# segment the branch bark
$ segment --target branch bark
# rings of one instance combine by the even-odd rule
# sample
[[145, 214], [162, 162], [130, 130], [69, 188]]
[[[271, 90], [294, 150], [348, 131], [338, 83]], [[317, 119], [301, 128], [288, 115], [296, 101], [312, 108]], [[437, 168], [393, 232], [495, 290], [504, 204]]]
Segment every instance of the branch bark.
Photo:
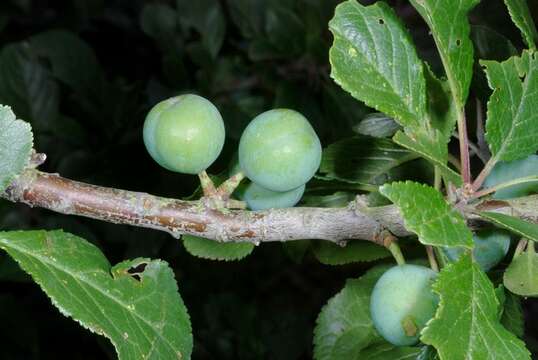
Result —
[[[321, 239], [341, 244], [353, 239], [370, 241], [382, 244], [381, 234], [384, 229], [399, 237], [412, 235], [406, 228], [396, 206], [388, 206], [368, 208], [359, 199], [343, 208], [313, 208], [301, 207], [261, 211], [227, 210], [216, 210], [206, 206], [204, 201], [185, 201], [154, 196], [149, 194], [96, 186], [67, 179], [55, 174], [46, 173], [35, 170], [27, 170], [12, 183], [0, 197], [11, 201], [24, 203], [32, 207], [40, 207], [64, 214], [82, 216], [120, 224], [126, 224], [165, 231], [178, 238], [183, 233], [224, 242], [248, 242], [257, 243], [275, 241], [288, 241], [306, 239]], [[473, 212], [477, 210], [493, 211], [512, 215], [517, 214], [530, 221], [538, 224], [538, 195], [507, 201], [487, 201], [470, 206], [466, 210], [465, 214], [473, 228], [481, 226]]]

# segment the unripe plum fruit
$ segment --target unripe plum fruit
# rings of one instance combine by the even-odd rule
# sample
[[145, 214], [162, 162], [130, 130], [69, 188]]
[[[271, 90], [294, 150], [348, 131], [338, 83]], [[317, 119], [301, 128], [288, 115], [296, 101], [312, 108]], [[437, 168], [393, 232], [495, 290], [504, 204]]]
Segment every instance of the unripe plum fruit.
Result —
[[437, 295], [432, 290], [432, 284], [437, 275], [434, 271], [424, 266], [406, 264], [393, 267], [384, 273], [377, 282], [372, 292], [370, 304], [371, 318], [376, 329], [384, 339], [396, 346], [409, 346], [417, 343], [422, 329], [425, 325], [435, 314], [439, 300]]
[[253, 182], [252, 182], [245, 186], [244, 190], [240, 194], [241, 200], [245, 201], [249, 209], [254, 210], [261, 210], [273, 208], [283, 208], [292, 207], [298, 203], [304, 194], [305, 189], [305, 185], [301, 185], [300, 187], [284, 192], [277, 192], [266, 189]]
[[[239, 199], [246, 202], [249, 209], [254, 210], [261, 210], [273, 208], [283, 208], [292, 207], [300, 201], [305, 190], [305, 184], [299, 187], [286, 192], [277, 192], [266, 189], [257, 184], [246, 179], [247, 183], [241, 183], [234, 192], [234, 195]], [[229, 167], [228, 175], [232, 176], [242, 172], [238, 159], [237, 152], [232, 158]]]
[[222, 150], [225, 138], [225, 130], [223, 120], [217, 108], [208, 100], [198, 95], [188, 94], [166, 99], [154, 106], [148, 114], [144, 123], [143, 136], [145, 145], [149, 153], [158, 164], [172, 171], [188, 174], [197, 174], [209, 167], [216, 159]]
[[239, 147], [239, 161], [241, 167], [248, 178], [259, 185], [269, 190], [282, 192], [296, 189], [310, 180], [319, 167], [321, 159], [321, 145], [319, 139], [314, 130], [306, 118], [296, 111], [287, 109], [275, 109], [260, 114], [249, 123], [241, 137]]
[[[523, 159], [507, 162], [500, 162], [496, 164], [484, 182], [484, 187], [487, 188], [509, 181], [514, 180], [518, 178], [532, 176], [538, 176], [538, 155], [531, 155]], [[499, 199], [506, 199], [520, 197], [538, 191], [538, 182], [531, 182], [527, 183], [515, 185], [500, 190], [493, 194], [492, 198]]]
[[[474, 247], [472, 251], [473, 257], [483, 271], [488, 271], [499, 263], [507, 254], [510, 246], [510, 234], [504, 230], [494, 229], [489, 229], [477, 232], [473, 236]], [[457, 261], [460, 256], [466, 251], [460, 247], [452, 247], [450, 248], [443, 248], [443, 251], [450, 261]]]

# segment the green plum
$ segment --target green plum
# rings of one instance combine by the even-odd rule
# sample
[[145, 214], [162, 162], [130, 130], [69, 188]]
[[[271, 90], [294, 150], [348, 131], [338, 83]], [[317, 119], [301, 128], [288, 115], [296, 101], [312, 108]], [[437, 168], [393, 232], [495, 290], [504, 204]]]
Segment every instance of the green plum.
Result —
[[407, 264], [393, 267], [384, 273], [377, 282], [371, 294], [370, 309], [373, 324], [382, 337], [395, 346], [409, 346], [417, 343], [422, 329], [425, 325], [435, 314], [439, 300], [438, 296], [433, 292], [431, 286], [437, 275], [435, 271], [423, 266]]
[[245, 201], [251, 210], [261, 210], [273, 208], [283, 208], [292, 207], [300, 201], [305, 190], [305, 185], [304, 185], [292, 190], [284, 192], [277, 192], [266, 189], [253, 182], [252, 182], [245, 186], [244, 190], [240, 193], [241, 200]]
[[[253, 182], [246, 179], [247, 183], [241, 183], [234, 192], [234, 195], [239, 199], [246, 202], [249, 209], [254, 210], [261, 210], [273, 208], [281, 208], [292, 207], [300, 201], [305, 190], [305, 184], [299, 187], [285, 192], [277, 192], [266, 189]], [[242, 171], [238, 159], [237, 152], [232, 158], [229, 167], [228, 175], [232, 176]]]
[[[496, 229], [489, 229], [480, 231], [474, 234], [473, 239], [474, 243], [473, 254], [474, 259], [484, 271], [488, 271], [498, 264], [507, 254], [510, 246], [510, 235], [507, 231]], [[450, 248], [443, 248], [443, 251], [450, 261], [457, 261], [460, 256], [466, 251], [460, 247], [452, 247]]]
[[318, 169], [321, 161], [321, 145], [319, 139], [314, 130], [306, 118], [296, 111], [287, 109], [275, 109], [260, 114], [249, 123], [241, 137], [239, 147], [239, 161], [241, 167], [248, 178], [259, 185], [269, 190], [282, 192], [296, 189], [310, 180]]
[[[509, 162], [500, 162], [495, 165], [493, 169], [484, 182], [484, 187], [487, 188], [509, 181], [514, 180], [518, 178], [532, 176], [538, 176], [538, 155], [531, 155], [526, 158]], [[498, 199], [506, 199], [524, 196], [538, 191], [538, 182], [530, 182], [511, 186], [500, 190], [493, 194], [493, 198]]]
[[225, 138], [225, 130], [222, 118], [216, 107], [208, 100], [197, 95], [187, 94], [165, 100], [154, 106], [148, 114], [144, 123], [143, 136], [145, 145], [152, 158], [159, 164], [169, 170], [187, 174], [197, 174], [209, 167], [219, 155], [223, 147]]

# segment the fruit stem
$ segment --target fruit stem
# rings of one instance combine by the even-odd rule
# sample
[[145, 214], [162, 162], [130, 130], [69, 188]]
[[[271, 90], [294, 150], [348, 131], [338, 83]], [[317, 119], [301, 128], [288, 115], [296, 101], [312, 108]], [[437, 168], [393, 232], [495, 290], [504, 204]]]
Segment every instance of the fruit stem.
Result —
[[439, 272], [439, 267], [435, 257], [434, 251], [432, 246], [428, 245], [427, 244], [426, 249], [427, 254], [431, 269], [436, 272]]
[[232, 199], [228, 199], [226, 202], [226, 208], [231, 209], [235, 209], [242, 210], [246, 209], [246, 203], [243, 201]]
[[209, 197], [213, 196], [215, 195], [217, 190], [216, 190], [213, 182], [206, 172], [205, 169], [198, 174], [203, 192], [204, 196]]
[[527, 248], [527, 252], [531, 252], [529, 253], [533, 254], [535, 253], [535, 245], [534, 241], [530, 240], [528, 243]]
[[439, 247], [433, 247], [434, 252], [436, 256], [437, 261], [440, 269], [444, 268], [447, 264], [447, 260], [443, 253], [442, 252]]
[[434, 171], [434, 186], [436, 190], [440, 190], [441, 188], [442, 183], [442, 179], [439, 167], [437, 166], [435, 166]]
[[515, 252], [514, 250], [513, 260], [517, 258], [524, 250], [527, 245], [528, 241], [527, 239], [523, 238], [521, 238], [516, 247]]
[[381, 234], [383, 241], [383, 245], [389, 250], [396, 261], [398, 265], [403, 265], [405, 264], [405, 260], [400, 248], [397, 242], [397, 238], [388, 231], [384, 230]]
[[245, 177], [244, 172], [240, 172], [232, 176], [224, 182], [217, 188], [216, 193], [223, 198], [229, 198], [237, 188], [241, 182]]

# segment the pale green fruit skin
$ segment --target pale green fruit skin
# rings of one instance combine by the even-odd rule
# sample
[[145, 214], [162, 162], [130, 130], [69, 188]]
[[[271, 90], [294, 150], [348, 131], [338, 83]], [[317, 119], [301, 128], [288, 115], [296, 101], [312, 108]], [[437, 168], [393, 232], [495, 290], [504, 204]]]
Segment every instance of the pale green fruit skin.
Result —
[[143, 132], [144, 142], [149, 153], [155, 161], [164, 167], [172, 171], [188, 174], [197, 174], [206, 169], [214, 162], [219, 155], [223, 147], [225, 138], [225, 130], [222, 118], [216, 107], [208, 100], [197, 95], [185, 94], [160, 102], [149, 112], [145, 120]]
[[[507, 162], [500, 162], [495, 165], [491, 172], [487, 177], [484, 183], [484, 187], [487, 188], [494, 186], [498, 184], [524, 177], [533, 176], [538, 176], [538, 155], [531, 155], [523, 159]], [[514, 185], [500, 190], [493, 194], [493, 199], [507, 199], [525, 196], [538, 191], [538, 182], [529, 182], [529, 183]]]
[[296, 111], [287, 109], [275, 109], [262, 113], [251, 121], [241, 136], [238, 152], [240, 165], [248, 178], [268, 190], [284, 192], [295, 189], [309, 181], [318, 169], [321, 161], [321, 144], [314, 130], [306, 118]]
[[[509, 249], [511, 240], [510, 235], [507, 231], [496, 229], [490, 229], [477, 232], [473, 236], [474, 247], [472, 251], [475, 260], [483, 271], [488, 271], [497, 265], [506, 255]], [[453, 247], [451, 248], [443, 248], [443, 251], [450, 261], [457, 261], [461, 255], [466, 251], [460, 247]]]
[[[383, 274], [377, 282], [372, 292], [370, 306], [372, 320], [376, 329], [384, 339], [396, 346], [409, 346], [417, 343], [422, 329], [425, 325], [435, 314], [439, 300], [437, 295], [433, 293], [431, 286], [437, 275], [433, 270], [422, 266], [406, 264], [393, 267]], [[407, 336], [401, 322], [408, 317], [412, 318], [418, 330], [415, 336]]]
[[254, 210], [254, 211], [275, 208], [285, 208], [292, 207], [298, 203], [304, 194], [305, 189], [305, 185], [300, 186], [299, 188], [284, 192], [276, 192], [264, 188], [255, 183], [250, 182], [240, 194], [241, 199], [247, 203], [249, 209]]

